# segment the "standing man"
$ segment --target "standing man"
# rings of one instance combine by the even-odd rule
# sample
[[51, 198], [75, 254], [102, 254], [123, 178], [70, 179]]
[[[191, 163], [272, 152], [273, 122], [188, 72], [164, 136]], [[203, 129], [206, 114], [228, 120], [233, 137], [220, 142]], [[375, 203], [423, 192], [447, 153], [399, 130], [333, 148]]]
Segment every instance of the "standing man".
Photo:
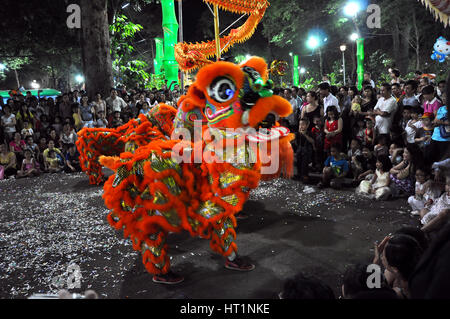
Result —
[[399, 100], [402, 95], [402, 91], [399, 83], [395, 83], [391, 85], [392, 89], [392, 94], [396, 100], [396, 102], [399, 102]]
[[339, 92], [341, 93], [343, 97], [342, 102], [343, 108], [347, 108], [351, 109], [351, 99], [348, 93], [349, 88], [347, 86], [343, 86], [339, 88]]
[[341, 110], [342, 109], [340, 109], [338, 100], [335, 96], [330, 93], [330, 84], [326, 82], [322, 82], [324, 83], [319, 84], [320, 95], [322, 99], [323, 97], [324, 113], [325, 117], [327, 113], [327, 108], [332, 105], [336, 106], [337, 109], [340, 114]]
[[110, 90], [110, 97], [107, 98], [106, 101], [107, 108], [113, 113], [116, 112], [122, 112], [122, 109], [126, 107], [127, 104], [126, 103], [121, 97], [118, 97], [116, 89], [114, 89], [114, 88]]
[[393, 117], [397, 109], [397, 104], [396, 100], [392, 95], [392, 88], [390, 84], [384, 83], [380, 89], [381, 96], [378, 101], [374, 109], [373, 113], [376, 117], [375, 118], [375, 127], [377, 134], [377, 136], [381, 135], [385, 135], [388, 141], [390, 141], [390, 136], [389, 134], [391, 130]]
[[292, 91], [288, 88], [284, 90], [284, 98], [290, 102], [293, 112], [286, 118], [289, 122], [289, 127], [292, 132], [296, 132], [298, 128], [298, 113], [299, 115], [297, 101], [292, 95]]
[[62, 102], [60, 102], [59, 107], [59, 114], [63, 120], [64, 119], [68, 117], [71, 118], [72, 118], [72, 104], [69, 99], [69, 95], [66, 93], [64, 93]]
[[405, 93], [400, 99], [399, 104], [404, 105], [402, 106], [418, 107], [421, 105], [420, 104], [417, 93], [418, 85], [418, 83], [414, 80], [410, 80], [406, 82], [405, 89]]
[[295, 86], [294, 86], [290, 89], [292, 89], [292, 94], [293, 98], [295, 98], [297, 102], [297, 105], [298, 109], [300, 115], [302, 110], [303, 101], [301, 97], [299, 92], [299, 88]]

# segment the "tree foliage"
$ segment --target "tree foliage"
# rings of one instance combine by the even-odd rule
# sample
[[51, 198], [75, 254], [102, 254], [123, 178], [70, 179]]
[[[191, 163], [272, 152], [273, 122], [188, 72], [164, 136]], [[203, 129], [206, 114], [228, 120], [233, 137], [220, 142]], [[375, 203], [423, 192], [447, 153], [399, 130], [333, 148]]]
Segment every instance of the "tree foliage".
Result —
[[[12, 62], [22, 78], [28, 77], [47, 79], [54, 84], [58, 78], [70, 83], [70, 76], [81, 71], [80, 32], [76, 29], [68, 29], [66, 25], [67, 14], [66, 9], [71, 2], [80, 4], [80, 0], [28, 0], [24, 1], [4, 1], [0, 14], [0, 63], [6, 64], [7, 86], [15, 86]], [[290, 63], [289, 51], [300, 55], [300, 65], [306, 67], [310, 74], [319, 76], [318, 52], [307, 48], [305, 42], [311, 32], [321, 30], [328, 40], [321, 48], [325, 73], [337, 72], [342, 56], [338, 45], [346, 43], [348, 48], [345, 53], [347, 73], [351, 75], [350, 69], [355, 69], [353, 56], [355, 49], [347, 37], [356, 29], [352, 21], [343, 15], [342, 9], [346, 0], [331, 1], [327, 0], [270, 0], [271, 4], [253, 37], [249, 41], [235, 46], [227, 55], [240, 55], [253, 54], [265, 57], [269, 62], [273, 59], [284, 59]], [[437, 74], [444, 73], [449, 66], [449, 61], [441, 64], [430, 59], [434, 42], [439, 35], [450, 39], [450, 28], [444, 28], [419, 1], [403, 0], [370, 0], [381, 7], [381, 29], [368, 29], [365, 25], [367, 13], [361, 12], [356, 21], [365, 39], [366, 57], [365, 61], [366, 69], [372, 72], [374, 78], [379, 77], [391, 66], [401, 68], [403, 75], [418, 68], [423, 71]], [[116, 77], [130, 83], [143, 82], [148, 78], [154, 55], [154, 45], [151, 38], [162, 35], [161, 20], [161, 8], [158, 0], [108, 0], [108, 13], [113, 35], [111, 40], [113, 60]], [[200, 41], [213, 38], [212, 15], [202, 0], [184, 0], [184, 13], [185, 40], [190, 41]], [[240, 16], [222, 11], [220, 17], [221, 30]], [[234, 26], [242, 24], [243, 19]]]
[[66, 8], [68, 4], [77, 1], [29, 0], [27, 1], [6, 1], [2, 2], [0, 13], [0, 55], [0, 62], [8, 66], [7, 74], [10, 81], [7, 82], [8, 87], [16, 86], [12, 70], [17, 70], [29, 76], [32, 75], [44, 82], [47, 78], [67, 77], [66, 70], [70, 69], [72, 65], [76, 65], [80, 70], [80, 57], [79, 42], [77, 30], [67, 29], [66, 22], [67, 15]]
[[135, 54], [136, 50], [132, 43], [133, 40], [137, 32], [141, 31], [143, 28], [140, 24], [136, 24], [130, 21], [127, 16], [122, 14], [116, 17], [114, 22], [110, 27], [111, 53], [113, 60], [113, 69], [116, 77], [119, 83], [130, 85], [137, 83], [143, 83], [147, 82], [150, 76], [146, 71], [148, 67], [148, 62], [135, 58]]

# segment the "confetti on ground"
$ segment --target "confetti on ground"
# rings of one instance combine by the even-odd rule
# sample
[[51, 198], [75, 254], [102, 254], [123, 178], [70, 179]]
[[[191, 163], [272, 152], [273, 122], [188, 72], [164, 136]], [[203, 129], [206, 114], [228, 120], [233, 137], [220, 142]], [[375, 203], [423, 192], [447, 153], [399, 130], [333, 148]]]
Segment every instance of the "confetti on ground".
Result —
[[[118, 267], [122, 272], [114, 273], [107, 267], [92, 268], [90, 263], [100, 258], [108, 261], [113, 256], [129, 263], [135, 260], [137, 253], [130, 248], [131, 244], [129, 240], [122, 239], [120, 235], [110, 227], [106, 220], [107, 211], [103, 204], [101, 187], [89, 186], [83, 174], [66, 175], [62, 174], [47, 174], [38, 178], [23, 180], [6, 179], [0, 183], [0, 269], [0, 298], [10, 297], [17, 298], [27, 297], [33, 293], [55, 293], [60, 288], [64, 288], [70, 275], [67, 267], [74, 264], [79, 266], [83, 283], [102, 282], [106, 285], [115, 285], [120, 281], [129, 266], [123, 265]], [[72, 179], [80, 179], [85, 183], [80, 190], [64, 189], [64, 185]], [[81, 285], [80, 289], [91, 288], [92, 285]]]
[[[89, 185], [85, 174], [46, 174], [36, 178], [16, 180], [12, 179], [0, 181], [0, 298], [26, 298], [35, 293], [55, 293], [62, 288], [67, 288], [74, 266], [79, 268], [81, 276], [81, 287], [71, 291], [82, 292], [88, 289], [94, 289], [104, 298], [117, 298], [125, 278], [134, 278], [138, 272], [145, 273], [139, 258], [139, 254], [132, 249], [130, 240], [122, 238], [122, 232], [115, 231], [106, 220], [107, 210], [101, 197], [103, 193], [102, 187]], [[335, 210], [350, 210], [354, 213], [364, 215], [366, 209], [373, 206], [374, 202], [361, 197], [350, 189], [339, 191], [328, 189], [322, 190], [290, 180], [279, 179], [260, 183], [259, 187], [251, 192], [250, 200], [262, 203], [266, 208], [279, 214], [281, 224], [287, 227], [295, 227], [296, 219], [291, 219], [289, 224], [283, 220], [283, 214], [301, 217], [308, 217], [325, 221], [346, 223]], [[376, 203], [377, 207], [383, 207], [374, 220], [364, 221], [362, 226], [373, 227], [379, 223], [401, 224], [411, 219], [406, 201]], [[210, 254], [207, 243], [194, 253], [182, 240], [172, 245], [174, 254], [171, 259], [173, 265], [202, 260], [203, 256]], [[347, 236], [352, 236], [366, 232], [349, 224]], [[250, 216], [248, 223], [258, 220], [264, 223], [265, 219], [255, 213], [255, 217]], [[302, 227], [305, 232], [315, 227], [311, 223]], [[376, 227], [371, 231], [378, 235], [385, 230]], [[215, 262], [203, 266], [214, 269]], [[143, 294], [145, 290], [140, 289], [136, 294]], [[269, 250], [276, 255], [278, 250]], [[136, 262], [141, 267], [136, 269]]]

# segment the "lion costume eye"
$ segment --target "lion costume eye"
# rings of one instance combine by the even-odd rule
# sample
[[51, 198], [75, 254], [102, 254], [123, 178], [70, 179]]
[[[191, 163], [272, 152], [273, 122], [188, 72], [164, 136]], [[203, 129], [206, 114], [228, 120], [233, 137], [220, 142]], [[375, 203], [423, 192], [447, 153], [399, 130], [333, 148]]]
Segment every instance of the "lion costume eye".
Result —
[[208, 95], [212, 98], [219, 103], [223, 103], [228, 101], [232, 99], [234, 95], [236, 90], [236, 86], [234, 82], [230, 79], [226, 77], [217, 77], [211, 84], [207, 89]]

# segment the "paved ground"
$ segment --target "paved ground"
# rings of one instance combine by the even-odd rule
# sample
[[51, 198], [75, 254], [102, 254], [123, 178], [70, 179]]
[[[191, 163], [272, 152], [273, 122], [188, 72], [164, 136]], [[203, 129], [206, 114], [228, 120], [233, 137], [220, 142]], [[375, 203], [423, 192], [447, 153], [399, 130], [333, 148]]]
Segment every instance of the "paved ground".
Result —
[[209, 250], [209, 241], [190, 237], [185, 233], [172, 235], [169, 240], [173, 269], [184, 274], [187, 280], [178, 286], [154, 285], [149, 274], [145, 272], [138, 254], [133, 251], [130, 243], [108, 225], [105, 218], [107, 213], [101, 197], [103, 188], [89, 185], [87, 177], [82, 173], [73, 175], [58, 174], [29, 179], [0, 181], [0, 298], [24, 298], [34, 293], [54, 292], [67, 283], [67, 267], [71, 264], [79, 265], [81, 272], [81, 290], [94, 289], [104, 298], [273, 298], [281, 288], [284, 280], [299, 271], [312, 274], [326, 281], [338, 294], [341, 275], [346, 265], [360, 261], [371, 261], [373, 242], [404, 225], [418, 225], [417, 219], [409, 216], [406, 200], [382, 202], [371, 201], [355, 195], [352, 189], [341, 191], [323, 190], [308, 194], [303, 192], [305, 186], [295, 181], [277, 180], [263, 183], [253, 193], [244, 210], [250, 217], [246, 220], [238, 221], [237, 240], [240, 254], [249, 256], [257, 266], [254, 271], [247, 273], [234, 272], [224, 268], [222, 258]]

